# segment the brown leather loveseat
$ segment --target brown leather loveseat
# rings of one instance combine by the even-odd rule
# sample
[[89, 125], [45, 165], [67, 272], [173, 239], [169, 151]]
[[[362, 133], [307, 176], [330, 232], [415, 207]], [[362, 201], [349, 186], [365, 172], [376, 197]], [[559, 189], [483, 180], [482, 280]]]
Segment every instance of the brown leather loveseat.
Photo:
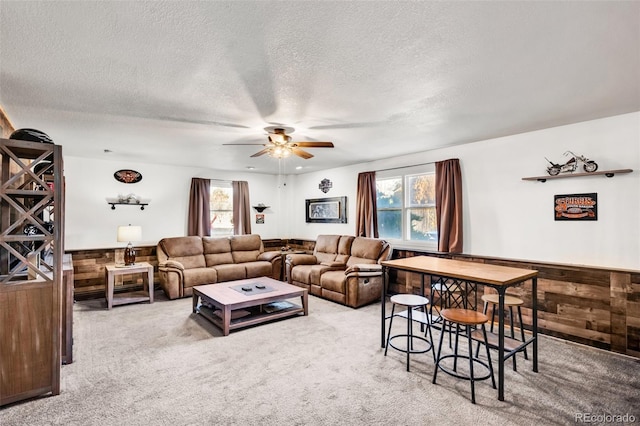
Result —
[[195, 236], [164, 238], [158, 242], [157, 253], [160, 284], [169, 299], [191, 296], [193, 286], [262, 276], [266, 276], [276, 279], [280, 278], [282, 260], [279, 252], [269, 251], [265, 252], [261, 237], [255, 233], [250, 235], [236, 235], [229, 237], [201, 237]]
[[307, 288], [311, 294], [356, 308], [380, 299], [383, 284], [381, 262], [390, 258], [392, 249], [387, 241], [379, 239], [342, 235], [318, 235], [313, 254], [287, 254], [285, 264], [288, 283]]

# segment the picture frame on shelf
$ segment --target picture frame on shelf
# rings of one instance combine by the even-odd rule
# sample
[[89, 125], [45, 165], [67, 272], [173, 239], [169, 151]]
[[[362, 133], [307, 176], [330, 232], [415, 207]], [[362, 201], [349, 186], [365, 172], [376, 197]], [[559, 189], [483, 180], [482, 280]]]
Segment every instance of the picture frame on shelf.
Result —
[[312, 199], [305, 199], [305, 207], [306, 223], [347, 223], [347, 199], [346, 195], [341, 197], [335, 197]]

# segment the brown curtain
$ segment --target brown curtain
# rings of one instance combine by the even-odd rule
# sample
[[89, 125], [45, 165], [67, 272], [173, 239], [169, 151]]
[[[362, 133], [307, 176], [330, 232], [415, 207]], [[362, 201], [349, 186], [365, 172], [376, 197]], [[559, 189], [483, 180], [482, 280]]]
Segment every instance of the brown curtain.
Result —
[[438, 251], [456, 253], [462, 253], [463, 247], [462, 201], [462, 181], [460, 167], [458, 159], [450, 159], [436, 163], [436, 207], [438, 240]]
[[210, 179], [192, 178], [190, 191], [188, 219], [188, 235], [193, 236], [210, 236]]
[[251, 216], [249, 194], [248, 182], [244, 181], [232, 181], [233, 195], [233, 211], [234, 235], [251, 234]]
[[379, 238], [378, 230], [377, 213], [376, 172], [372, 172], [363, 172], [358, 174], [356, 205], [356, 236]]

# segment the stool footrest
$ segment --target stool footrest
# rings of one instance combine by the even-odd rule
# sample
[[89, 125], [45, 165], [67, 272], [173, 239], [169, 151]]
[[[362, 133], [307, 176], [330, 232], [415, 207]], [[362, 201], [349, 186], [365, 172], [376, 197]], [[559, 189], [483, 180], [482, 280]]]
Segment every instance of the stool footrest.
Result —
[[[442, 371], [454, 377], [466, 380], [472, 380], [468, 375], [461, 374], [454, 370], [445, 366], [441, 365], [441, 362], [446, 359], [469, 359], [469, 355], [458, 355], [453, 354], [441, 356], [436, 365], [436, 368], [438, 368]], [[481, 360], [476, 358], [472, 358], [472, 361], [476, 364], [482, 365], [488, 371], [485, 375], [477, 376], [474, 373], [473, 381], [485, 380], [491, 377], [491, 371], [489, 365], [485, 362]]]
[[406, 353], [408, 350], [410, 354], [426, 353], [432, 349], [432, 345], [430, 341], [420, 336], [412, 335], [411, 337], [412, 341], [411, 343], [413, 346], [413, 339], [424, 341], [427, 345], [426, 349], [422, 349], [420, 350], [407, 348], [407, 349], [397, 347], [392, 344], [393, 340], [400, 337], [404, 338], [406, 343], [407, 334], [400, 334], [398, 335], [394, 335], [389, 338], [389, 346], [396, 350], [400, 352]]

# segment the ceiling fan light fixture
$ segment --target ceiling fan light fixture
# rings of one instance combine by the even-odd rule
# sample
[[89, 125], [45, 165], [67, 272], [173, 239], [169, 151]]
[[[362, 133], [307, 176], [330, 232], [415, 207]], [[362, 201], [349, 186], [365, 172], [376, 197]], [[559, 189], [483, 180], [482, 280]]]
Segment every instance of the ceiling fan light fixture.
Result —
[[282, 145], [278, 145], [269, 150], [269, 155], [273, 157], [280, 159], [285, 158], [290, 156], [292, 152], [290, 147]]

